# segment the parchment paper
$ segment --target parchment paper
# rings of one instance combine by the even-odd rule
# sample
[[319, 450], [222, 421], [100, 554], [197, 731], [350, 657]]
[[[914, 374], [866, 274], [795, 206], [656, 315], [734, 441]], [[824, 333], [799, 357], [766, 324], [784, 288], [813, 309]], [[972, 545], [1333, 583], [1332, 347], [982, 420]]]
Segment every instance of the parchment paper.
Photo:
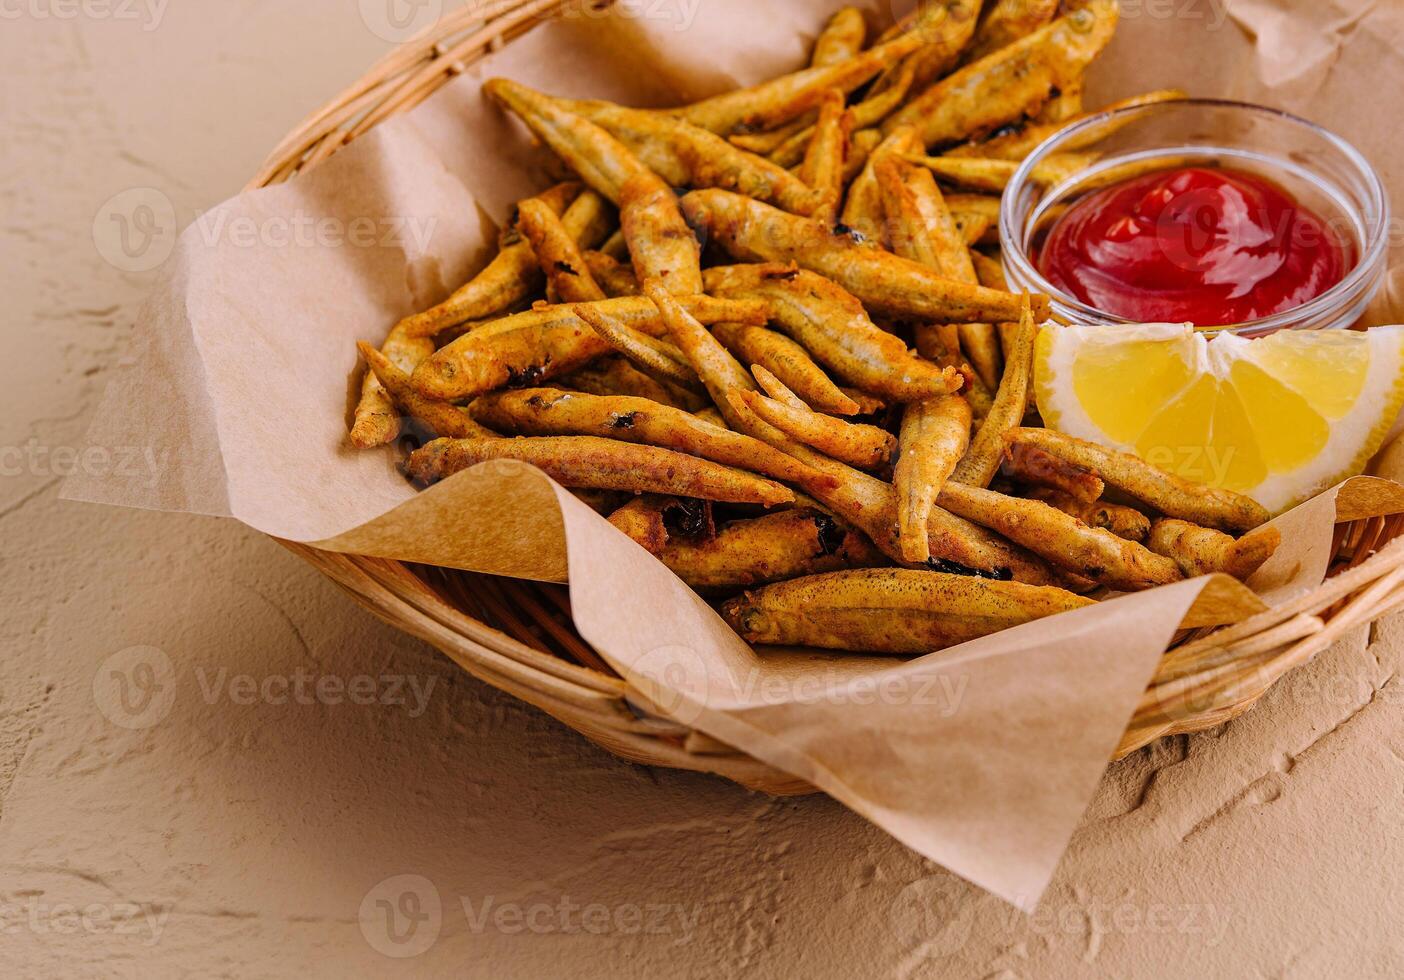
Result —
[[[915, 660], [753, 651], [660, 563], [543, 475], [519, 463], [490, 463], [416, 494], [395, 469], [395, 450], [359, 453], [347, 446], [344, 407], [359, 375], [353, 341], [380, 339], [397, 319], [440, 300], [486, 260], [497, 219], [513, 201], [545, 185], [551, 163], [479, 95], [483, 80], [501, 74], [555, 92], [657, 106], [753, 81], [802, 63], [811, 37], [839, 2], [754, 4], [753, 0], [706, 0], [694, 4], [624, 5], [608, 17], [582, 14], [538, 28], [467, 72], [412, 113], [388, 120], [305, 176], [223, 202], [182, 235], [89, 435], [92, 446], [142, 445], [157, 464], [145, 471], [74, 475], [63, 490], [70, 499], [234, 517], [263, 532], [323, 548], [569, 583], [578, 628], [654, 709], [815, 784], [931, 859], [1027, 910], [1035, 906], [1169, 638], [1181, 624], [1236, 620], [1320, 583], [1336, 518], [1404, 511], [1404, 491], [1385, 481], [1355, 480], [1282, 517], [1284, 547], [1253, 581], [1262, 598], [1221, 577], [1194, 580], [1082, 609]], [[1385, 4], [1242, 1], [1228, 13], [1206, 2], [1128, 5], [1117, 39], [1096, 72], [1089, 103], [1166, 85], [1284, 105], [1330, 124], [1371, 156], [1403, 202], [1404, 176], [1389, 100], [1360, 96], [1404, 85], [1404, 59], [1395, 51], [1404, 15]], [[300, 219], [344, 234], [311, 242], [268, 232]], [[895, 12], [876, 1], [867, 5], [879, 29]], [[1379, 305], [1378, 320], [1396, 319], [1392, 305]]]

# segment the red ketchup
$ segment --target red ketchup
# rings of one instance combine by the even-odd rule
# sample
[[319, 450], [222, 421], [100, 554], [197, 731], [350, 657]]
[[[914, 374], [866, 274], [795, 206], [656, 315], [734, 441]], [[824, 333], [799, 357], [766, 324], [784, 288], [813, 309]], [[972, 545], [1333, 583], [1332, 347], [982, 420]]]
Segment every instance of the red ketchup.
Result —
[[1353, 253], [1338, 233], [1279, 186], [1254, 174], [1228, 169], [1186, 168], [1152, 173], [1101, 189], [1076, 202], [1051, 226], [1036, 259], [1039, 269], [1050, 282], [1096, 310], [1143, 322], [1190, 322], [1200, 325], [1229, 325], [1275, 314], [1302, 305], [1340, 283], [1349, 268]]

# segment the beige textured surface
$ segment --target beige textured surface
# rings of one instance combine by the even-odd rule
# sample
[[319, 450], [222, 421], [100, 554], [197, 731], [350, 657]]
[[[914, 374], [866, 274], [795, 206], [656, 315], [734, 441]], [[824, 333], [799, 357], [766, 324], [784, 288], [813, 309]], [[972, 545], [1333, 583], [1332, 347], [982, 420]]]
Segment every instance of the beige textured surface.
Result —
[[[153, 187], [171, 201], [181, 222], [238, 188], [284, 131], [362, 70], [387, 44], [345, 0], [185, 2], [178, 4], [29, 3], [5, 7], [0, 198], [6, 352], [0, 458], [0, 961], [7, 976], [345, 975], [592, 976], [1256, 976], [1397, 975], [1404, 971], [1396, 905], [1403, 883], [1398, 815], [1404, 786], [1403, 620], [1354, 636], [1274, 692], [1263, 707], [1215, 734], [1172, 740], [1112, 768], [1038, 915], [1028, 920], [923, 862], [825, 799], [770, 801], [709, 778], [626, 766], [505, 696], [469, 680], [430, 650], [375, 623], [278, 547], [227, 522], [58, 504], [55, 492], [150, 280], [141, 263], [149, 192], [123, 197], [131, 254], [115, 252], [109, 198], [132, 188]], [[118, 450], [81, 465], [177, 465]], [[390, 911], [395, 936], [357, 921]]]

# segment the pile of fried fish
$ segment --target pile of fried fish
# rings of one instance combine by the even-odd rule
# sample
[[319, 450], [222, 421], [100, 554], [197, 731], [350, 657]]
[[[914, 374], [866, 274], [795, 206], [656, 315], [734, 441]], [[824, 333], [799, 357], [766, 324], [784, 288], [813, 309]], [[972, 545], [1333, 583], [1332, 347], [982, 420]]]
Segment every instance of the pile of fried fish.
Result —
[[[1082, 74], [1116, 28], [1115, 1], [947, 0], [926, 4], [870, 44], [863, 14], [841, 9], [820, 33], [807, 69], [668, 111], [554, 97], [498, 78], [485, 91], [555, 154], [572, 178], [520, 202], [491, 263], [443, 303], [398, 322], [381, 346], [358, 345], [368, 367], [350, 439], [362, 449], [407, 441], [406, 473], [423, 486], [490, 459], [530, 462], [572, 490], [706, 597], [748, 642], [917, 655], [1121, 593], [1217, 571], [1246, 579], [1279, 544], [1264, 509], [1245, 496], [1193, 484], [1128, 455], [1041, 428], [1031, 394], [1032, 354], [1047, 298], [1008, 292], [997, 251], [998, 195], [1024, 157], [1044, 139], [1082, 117]], [[1048, 159], [1033, 179], [1054, 182], [1090, 165], [1096, 154], [1075, 146]], [[1183, 97], [1169, 90], [1127, 101], [1138, 105]]]

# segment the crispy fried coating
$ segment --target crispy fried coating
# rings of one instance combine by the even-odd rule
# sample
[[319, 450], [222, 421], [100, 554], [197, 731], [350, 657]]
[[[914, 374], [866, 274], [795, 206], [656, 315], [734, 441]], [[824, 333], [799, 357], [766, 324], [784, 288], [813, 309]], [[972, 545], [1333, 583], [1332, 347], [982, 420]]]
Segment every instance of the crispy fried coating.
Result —
[[892, 155], [874, 163], [874, 171], [881, 196], [888, 238], [896, 254], [932, 269], [947, 278], [973, 283], [976, 279], [968, 249], [931, 173], [905, 162], [898, 156]]
[[[491, 316], [524, 301], [541, 290], [544, 278], [529, 242], [524, 239], [514, 220], [505, 230], [499, 253], [472, 279], [435, 307], [400, 321], [407, 335], [429, 337], [458, 324]], [[608, 234], [613, 221], [613, 210], [606, 201], [594, 193], [582, 194], [580, 183], [572, 181], [556, 185], [534, 199], [562, 217], [569, 233], [584, 247], [592, 247]]]
[[711, 333], [744, 365], [761, 367], [769, 371], [815, 410], [836, 415], [858, 414], [860, 406], [830, 379], [802, 346], [783, 334], [768, 329], [737, 324], [715, 324]]
[[869, 417], [876, 416], [888, 409], [888, 403], [879, 397], [850, 386], [840, 386], [840, 390], [857, 404], [858, 408], [855, 415]]
[[672, 186], [717, 187], [741, 193], [798, 214], [810, 214], [819, 202], [819, 195], [800, 178], [776, 163], [742, 148], [684, 120], [661, 113], [627, 108], [606, 101], [566, 102], [583, 117], [602, 127], [634, 153], [643, 164]]
[[496, 77], [484, 85], [483, 91], [505, 108], [511, 111], [590, 187], [615, 204], [619, 204], [625, 183], [632, 177], [649, 172], [640, 160], [621, 143], [602, 128], [566, 108], [558, 101], [519, 83]]
[[998, 470], [1005, 451], [1004, 434], [1019, 425], [1025, 413], [1032, 377], [1034, 348], [1037, 337], [1037, 328], [1030, 307], [1026, 305], [1021, 317], [1016, 341], [1006, 361], [1005, 369], [992, 406], [980, 425], [968, 451], [957, 467], [952, 479], [975, 487], [987, 487]]
[[1000, 199], [994, 196], [974, 194], [953, 193], [945, 195], [945, 199], [963, 239], [969, 245], [980, 244], [993, 234], [994, 242], [998, 241]]
[[[896, 254], [933, 270], [944, 277], [966, 283], [979, 284], [967, 246], [932, 175], [892, 157], [877, 162], [875, 170], [881, 194], [888, 237]], [[995, 326], [987, 323], [965, 323], [958, 327], [962, 349], [986, 390], [998, 387], [1001, 370], [1001, 355]]]
[[793, 493], [778, 483], [674, 450], [590, 436], [564, 436], [560, 437], [434, 440], [410, 455], [406, 470], [419, 484], [431, 484], [483, 462], [494, 460], [516, 460], [534, 465], [565, 487], [661, 493], [718, 501], [772, 506], [793, 501]]
[[912, 355], [901, 340], [873, 324], [860, 301], [825, 276], [781, 265], [754, 264], [712, 268], [704, 273], [704, 284], [709, 292], [719, 296], [764, 300], [768, 305], [773, 323], [809, 351], [818, 362], [845, 381], [894, 402], [905, 402], [950, 393], [960, 387], [963, 377], [953, 368], [942, 368]]
[[591, 250], [584, 253], [585, 263], [592, 277], [599, 285], [608, 298], [640, 295], [638, 280], [632, 269], [604, 252]]
[[930, 558], [929, 519], [940, 491], [963, 455], [969, 443], [972, 413], [968, 401], [959, 395], [947, 395], [909, 404], [905, 409], [900, 430], [898, 455], [893, 476], [894, 489], [896, 494], [899, 542], [904, 560], [914, 563], [924, 563]]
[[993, 530], [1039, 555], [1055, 565], [1101, 584], [1128, 591], [1142, 590], [1177, 581], [1183, 577], [1175, 562], [1107, 531], [1089, 526], [1042, 501], [1016, 498], [952, 481], [946, 484], [938, 499], [939, 503], [956, 514]]
[[[738, 426], [736, 417], [732, 414], [729, 393], [735, 388], [754, 389], [754, 383], [745, 370], [704, 326], [657, 281], [646, 281], [643, 285], [647, 302], [653, 304], [667, 335], [683, 353], [706, 388], [713, 402], [731, 427], [739, 431], [747, 431], [744, 426]], [[769, 314], [768, 304], [760, 303], [761, 307]]]
[[693, 413], [699, 418], [721, 428], [728, 429], [729, 427], [719, 411], [712, 404]]
[[1032, 33], [969, 64], [931, 86], [887, 119], [883, 126], [887, 132], [901, 125], [916, 125], [927, 146], [960, 142], [993, 130], [1037, 111], [1049, 98], [1054, 89], [1066, 88], [1078, 80], [1086, 67], [1110, 40], [1118, 18], [1117, 0], [1091, 0], [1083, 8], [1075, 10]]
[[572, 496], [603, 517], [607, 517], [618, 510], [632, 495], [621, 491], [592, 489], [588, 488], [568, 488]]
[[1250, 498], [1232, 491], [1202, 486], [1159, 469], [1133, 455], [1108, 448], [1047, 429], [1019, 428], [1006, 434], [1009, 443], [1031, 445], [1092, 470], [1109, 485], [1148, 505], [1166, 516], [1229, 532], [1246, 532], [1266, 522], [1270, 516], [1262, 506]]
[[[849, 108], [850, 130], [856, 133], [872, 129], [897, 108], [910, 89], [915, 72], [915, 63], [910, 56], [900, 64], [893, 84], [879, 93], [870, 95]], [[790, 167], [800, 163], [805, 157], [815, 135], [815, 126], [811, 124], [798, 129], [786, 139], [769, 151], [768, 160], [782, 167]], [[873, 131], [874, 143], [882, 137], [879, 132]]]
[[617, 356], [604, 356], [585, 366], [556, 379], [551, 386], [598, 395], [625, 395], [644, 398], [663, 404], [697, 413], [711, 404], [706, 398], [683, 389], [659, 382], [637, 370], [627, 359]]
[[874, 128], [868, 128], [852, 133], [845, 166], [844, 182], [847, 187], [859, 176], [871, 155], [883, 139], [881, 132]]
[[889, 244], [888, 229], [884, 220], [884, 205], [881, 188], [877, 179], [877, 164], [885, 158], [921, 150], [922, 146], [915, 127], [902, 127], [886, 134], [869, 154], [862, 169], [851, 181], [841, 214], [842, 226], [868, 243]]
[[972, 391], [978, 387], [986, 402], [980, 413], [981, 420], [986, 417], [993, 397], [990, 393], [998, 388], [1003, 372], [1003, 358], [997, 325], [989, 323], [960, 323], [957, 327], [961, 350], [965, 355], [978, 383], [969, 386]]
[[[897, 562], [902, 560], [897, 536], [896, 497], [891, 485], [813, 450], [756, 416], [734, 392], [756, 390], [755, 382], [717, 339], [657, 284], [645, 284], [645, 292], [654, 299], [672, 337], [692, 363], [730, 427], [758, 438], [819, 472], [823, 479], [796, 484], [845, 522], [863, 531], [885, 555]], [[932, 512], [930, 526], [931, 560], [988, 575], [1043, 585], [1053, 578], [1043, 560], [980, 527], [936, 507]]]
[[665, 384], [673, 385], [700, 394], [706, 391], [685, 357], [674, 345], [641, 332], [587, 304], [582, 304], [574, 308], [577, 315], [588, 324], [605, 340], [644, 373]]
[[1281, 541], [1280, 530], [1271, 526], [1262, 526], [1236, 539], [1222, 532], [1177, 519], [1162, 518], [1151, 525], [1146, 545], [1151, 550], [1174, 560], [1187, 578], [1221, 572], [1245, 581], [1272, 556]]
[[622, 262], [629, 261], [628, 247], [621, 229], [616, 229], [599, 247], [599, 251], [603, 254]]
[[[957, 62], [974, 35], [982, 4], [980, 0], [926, 0], [889, 31], [893, 34], [906, 28], [924, 38], [924, 46], [907, 59], [916, 68], [915, 85], [919, 89], [928, 85], [935, 79], [947, 73]], [[874, 84], [874, 88], [883, 91], [895, 70], [890, 66]]]
[[546, 279], [548, 287], [561, 302], [586, 302], [607, 298], [591, 275], [580, 248], [558, 215], [542, 202], [530, 199], [519, 204], [519, 223], [522, 235], [526, 238]]
[[[435, 350], [433, 335], [451, 326], [509, 308], [540, 288], [542, 274], [531, 248], [510, 225], [499, 253], [478, 275], [437, 307], [403, 319], [392, 328], [381, 350], [402, 371], [410, 373]], [[399, 435], [399, 416], [388, 392], [373, 371], [366, 371], [353, 420], [350, 441], [360, 449], [390, 443]], [[593, 194], [576, 208], [568, 233], [595, 241], [606, 232], [608, 221], [605, 203]], [[572, 182], [555, 185], [529, 202], [556, 215], [580, 198], [580, 184]]]
[[977, 60], [1024, 37], [1047, 24], [1058, 12], [1060, 0], [993, 0], [983, 12], [973, 40], [964, 53], [963, 60], [967, 62]]
[[[466, 399], [500, 387], [527, 385], [571, 371], [612, 350], [611, 346], [574, 313], [572, 305], [545, 306], [489, 323], [453, 341], [426, 359], [412, 375], [413, 384], [425, 395], [445, 400]], [[686, 309], [707, 322], [733, 321], [760, 324], [766, 322], [766, 304], [753, 301], [721, 300], [701, 295], [681, 298]], [[646, 333], [659, 334], [663, 328], [655, 306], [643, 297], [621, 297], [597, 302], [597, 309]]]
[[620, 221], [637, 279], [659, 278], [674, 295], [692, 295], [701, 291], [701, 247], [681, 214], [677, 198], [672, 189], [650, 171], [632, 176], [623, 185], [620, 202]]
[[871, 425], [848, 422], [838, 418], [814, 412], [801, 402], [797, 405], [789, 404], [753, 391], [740, 391], [739, 395], [756, 415], [777, 428], [826, 455], [860, 469], [870, 470], [882, 468], [889, 463], [896, 447], [896, 439], [886, 431]]
[[782, 126], [764, 131], [731, 133], [726, 140], [733, 145], [752, 153], [769, 157], [773, 153], [782, 145], [793, 139], [797, 134], [809, 131], [817, 115], [816, 111], [811, 111]]
[[1005, 456], [1001, 469], [1004, 475], [1015, 482], [1044, 487], [1060, 492], [1084, 503], [1091, 504], [1099, 500], [1105, 488], [1104, 481], [1090, 468], [1069, 461], [1031, 445], [1014, 443], [1005, 445]]
[[802, 411], [813, 411], [806, 403], [771, 372], [762, 366], [752, 365], [751, 372], [761, 391], [769, 397], [783, 404]]
[[[1071, 81], [1050, 93], [1050, 97], [1031, 118], [1033, 122], [1040, 124], [1069, 121], [1084, 112], [1085, 72]], [[1066, 7], [1070, 12], [1075, 6], [1086, 6], [1081, 0], [1066, 0]]]
[[837, 88], [847, 94], [875, 76], [886, 66], [897, 62], [922, 46], [923, 39], [913, 33], [900, 36], [835, 64], [803, 70], [776, 78], [753, 87], [725, 93], [672, 111], [688, 122], [723, 136], [739, 129], [753, 131], [773, 128], [789, 121], [816, 107], [826, 90]]
[[[1002, 193], [1021, 164], [1016, 161], [965, 156], [932, 156], [917, 154], [904, 154], [902, 159], [926, 169], [943, 182], [977, 192]], [[1034, 165], [1029, 177], [1040, 186], [1051, 186], [1077, 174], [1096, 162], [1097, 154], [1067, 152], [1050, 155]]]
[[969, 254], [978, 278], [982, 285], [1002, 290], [1007, 289], [1007, 282], [1000, 259], [990, 257], [979, 251], [971, 249]]
[[853, 6], [846, 6], [835, 12], [826, 23], [816, 40], [811, 54], [810, 67], [821, 68], [840, 63], [855, 56], [862, 51], [867, 35], [867, 27], [862, 10]]
[[637, 275], [641, 278], [659, 276], [673, 293], [691, 295], [700, 291], [700, 248], [682, 216], [674, 192], [661, 178], [641, 162], [631, 150], [604, 129], [547, 96], [506, 79], [492, 79], [483, 90], [513, 112], [594, 190], [620, 206], [620, 225]]
[[653, 554], [691, 587], [707, 594], [721, 593], [828, 571], [882, 565], [886, 560], [863, 534], [843, 526], [821, 510], [799, 507], [751, 519], [734, 521], [725, 525], [710, 539], [687, 539], [672, 534]]
[[[1184, 91], [1177, 89], [1163, 89], [1110, 103], [1093, 113], [1077, 113], [1070, 118], [1047, 122], [1029, 122], [1011, 127], [1007, 131], [982, 141], [966, 143], [945, 151], [945, 157], [978, 157], [1017, 161], [1021, 161], [1042, 142], [1076, 122], [1080, 122], [1094, 115], [1121, 109], [1181, 100], [1188, 97]], [[1124, 127], [1130, 120], [1109, 120], [1098, 126], [1090, 127], [1081, 135], [1064, 141], [1064, 149], [1071, 151], [1086, 148]]]
[[[394, 441], [400, 433], [400, 416], [393, 396], [374, 369], [376, 361], [366, 358], [369, 369], [362, 382], [360, 399], [355, 409], [349, 440], [358, 448], [365, 449], [387, 444]], [[403, 374], [408, 374], [434, 352], [435, 346], [432, 337], [418, 337], [407, 334], [402, 323], [394, 327], [384, 342], [378, 359]]]
[[[729, 192], [708, 190], [689, 192], [682, 201], [687, 219], [711, 240], [742, 262], [791, 262], [833, 280], [877, 314], [949, 322], [990, 322], [1017, 319], [1021, 301], [1017, 296], [947, 279], [919, 264], [879, 249], [863, 247], [847, 236], [835, 235], [814, 223]], [[1047, 297], [1035, 298], [1035, 313], [1041, 318], [1048, 316]]]
[[[903, 556], [898, 535], [897, 500], [892, 485], [818, 453], [748, 412], [741, 424], [750, 426], [750, 432], [833, 479], [833, 487], [802, 487], [841, 519], [862, 530], [889, 559], [900, 564], [909, 564]], [[970, 573], [998, 579], [1010, 579], [1031, 584], [1047, 584], [1054, 579], [1046, 563], [1027, 550], [937, 505], [929, 512], [928, 524], [929, 559], [924, 566]]]
[[1136, 509], [1123, 505], [1101, 501], [1087, 502], [1057, 490], [1046, 488], [1036, 488], [1027, 495], [1051, 505], [1090, 526], [1104, 529], [1120, 537], [1143, 543], [1151, 530], [1151, 520]]
[[491, 437], [496, 434], [475, 423], [464, 410], [448, 402], [427, 398], [413, 388], [409, 375], [380, 351], [365, 342], [358, 342], [357, 347], [368, 366], [380, 382], [394, 405], [438, 436], [457, 438]]
[[795, 460], [754, 438], [716, 426], [688, 412], [641, 399], [624, 396], [606, 397], [554, 389], [538, 388], [493, 393], [476, 399], [468, 408], [474, 419], [500, 432], [533, 436], [592, 436], [667, 448], [777, 479], [798, 483], [816, 481], [820, 477]]
[[606, 516], [610, 523], [652, 554], [659, 554], [671, 541], [677, 543], [696, 543], [709, 541], [717, 535], [712, 502], [697, 499], [653, 494], [643, 494], [628, 501]]
[[972, 409], [974, 419], [978, 422], [986, 417], [993, 405], [993, 394], [963, 356], [958, 324], [918, 324], [914, 327], [914, 338], [916, 349], [921, 356], [938, 364], [958, 371], [966, 380], [961, 392], [967, 399]]
[[819, 201], [810, 213], [813, 220], [827, 226], [833, 225], [837, 219], [842, 196], [846, 157], [854, 122], [854, 116], [845, 109], [845, 99], [842, 91], [835, 89], [826, 92], [820, 103], [818, 119], [812, 137], [800, 168], [800, 179], [816, 193]]
[[1053, 586], [1034, 586], [925, 571], [898, 569], [861, 569], [808, 576], [750, 591], [722, 605], [722, 617], [749, 643], [808, 646], [862, 652], [901, 655], [921, 654], [941, 649], [1034, 620], [1091, 604], [1089, 600]]

